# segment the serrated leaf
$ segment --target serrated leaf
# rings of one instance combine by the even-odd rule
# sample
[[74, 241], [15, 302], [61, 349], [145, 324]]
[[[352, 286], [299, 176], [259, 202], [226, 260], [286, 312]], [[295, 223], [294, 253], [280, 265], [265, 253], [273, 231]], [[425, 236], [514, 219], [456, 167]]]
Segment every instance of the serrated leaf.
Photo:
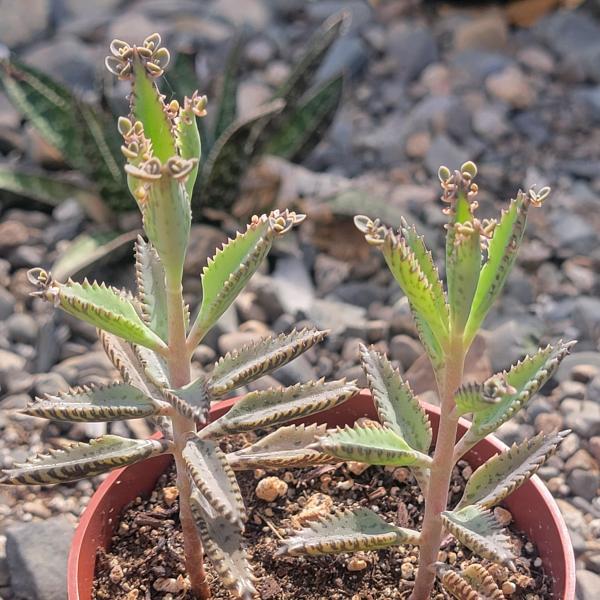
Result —
[[464, 337], [468, 345], [475, 336], [493, 303], [502, 289], [515, 260], [524, 233], [530, 201], [528, 196], [524, 192], [519, 192], [516, 199], [512, 200], [509, 209], [504, 211], [488, 245], [487, 254], [487, 259], [481, 270], [470, 313], [465, 328]]
[[116, 383], [108, 385], [76, 388], [68, 392], [55, 395], [48, 394], [30, 404], [21, 412], [25, 414], [59, 421], [76, 422], [105, 422], [147, 417], [160, 412], [161, 405], [138, 389], [126, 383]]
[[194, 491], [191, 496], [191, 506], [193, 515], [207, 555], [211, 561], [219, 577], [219, 580], [228, 591], [242, 600], [251, 600], [258, 596], [254, 584], [255, 578], [252, 573], [252, 569], [245, 552], [243, 545], [242, 531], [238, 524], [233, 524], [223, 516], [213, 513], [198, 491]]
[[192, 433], [183, 450], [182, 455], [191, 479], [196, 487], [215, 514], [224, 517], [231, 523], [243, 528], [243, 524], [246, 519], [246, 512], [240, 489], [234, 471], [228, 463], [225, 454], [216, 443], [208, 440], [202, 440]]
[[449, 328], [448, 319], [448, 310], [442, 286], [439, 278], [430, 280], [433, 264], [429, 253], [415, 253], [404, 236], [397, 236], [389, 229], [385, 236], [381, 249], [390, 270], [408, 299], [413, 313], [430, 329], [439, 347], [443, 347], [447, 341]]
[[279, 551], [280, 554], [286, 553], [293, 556], [305, 554], [313, 556], [317, 555], [376, 550], [396, 545], [419, 543], [419, 532], [397, 527], [385, 521], [373, 511], [367, 508], [359, 508], [354, 510], [336, 513], [325, 517], [321, 520], [314, 522], [283, 541], [284, 545]]
[[202, 430], [201, 435], [206, 436], [240, 433], [283, 423], [326, 410], [342, 403], [357, 393], [358, 389], [353, 382], [347, 382], [343, 380], [326, 382], [322, 380], [310, 382], [305, 384], [298, 384], [285, 388], [264, 390], [251, 392], [236, 402], [228, 412]]
[[501, 453], [494, 456], [481, 466], [472, 474], [467, 483], [462, 497], [455, 511], [470, 504], [476, 504], [489, 509], [503, 500], [535, 474], [570, 431], [564, 431], [559, 433], [546, 436], [541, 433], [533, 438], [523, 441], [520, 445], [515, 444]]
[[337, 459], [313, 449], [308, 449], [308, 445], [315, 442], [318, 436], [326, 435], [327, 424], [315, 424], [307, 425], [295, 425], [283, 426], [249, 446], [227, 455], [228, 461], [235, 470], [255, 469], [260, 468], [268, 470], [272, 469], [304, 467], [336, 462]]
[[432, 462], [430, 457], [411, 448], [402, 437], [389, 428], [385, 427], [372, 427], [355, 425], [353, 428], [347, 426], [320, 438], [312, 447], [322, 452], [344, 460], [356, 461], [372, 465], [415, 466], [428, 468]]
[[458, 511], [445, 511], [441, 513], [442, 520], [444, 527], [464, 545], [478, 555], [498, 563], [510, 565], [516, 557], [509, 538], [504, 529], [500, 526], [491, 512], [478, 506], [467, 506]]
[[177, 155], [173, 130], [174, 124], [167, 113], [163, 98], [159, 91], [153, 78], [149, 76], [140, 58], [134, 54], [133, 63], [133, 76], [132, 91], [130, 96], [131, 110], [135, 119], [143, 123], [145, 136], [152, 142], [153, 155], [165, 164], [168, 159]]
[[19, 484], [36, 484], [43, 485], [71, 481], [95, 476], [145, 459], [166, 452], [170, 444], [163, 440], [134, 440], [112, 435], [105, 435], [90, 441], [90, 443], [78, 443], [66, 449], [52, 451], [29, 459], [26, 463], [16, 464], [14, 468], [5, 470], [0, 483]]
[[231, 124], [215, 142], [201, 170], [200, 185], [196, 186], [192, 199], [192, 207], [196, 215], [200, 215], [203, 208], [216, 208], [222, 211], [227, 211], [236, 199], [241, 181], [245, 172], [255, 157], [255, 146], [261, 134], [262, 130], [274, 114], [282, 110], [284, 103], [280, 101], [275, 101], [261, 107], [248, 117], [238, 120]]
[[228, 353], [217, 362], [208, 380], [208, 391], [214, 397], [221, 396], [289, 362], [307, 350], [315, 344], [323, 340], [327, 332], [309, 328], [298, 331], [294, 330], [289, 333], [263, 339], [257, 342], [251, 343]]
[[132, 303], [124, 294], [97, 282], [90, 283], [86, 280], [81, 284], [70, 280], [66, 283], [51, 281], [39, 294], [47, 300], [56, 304], [66, 312], [82, 320], [131, 342], [157, 350], [166, 348], [164, 343], [141, 319]]
[[0, 164], [0, 189], [27, 197], [52, 206], [56, 206], [68, 199], [76, 199], [90, 218], [99, 223], [108, 223], [111, 219], [111, 212], [103, 203], [98, 194], [80, 185], [67, 181], [60, 177], [49, 175], [43, 172], [30, 169], [15, 165]]
[[234, 239], [230, 240], [219, 249], [213, 258], [209, 259], [201, 278], [203, 291], [201, 308], [193, 325], [191, 339], [199, 342], [233, 302], [260, 265], [270, 249], [273, 237], [267, 218], [263, 215], [259, 220], [250, 224], [244, 233], [238, 233]]
[[518, 362], [505, 374], [495, 375], [488, 381], [503, 377], [507, 385], [513, 387], [515, 392], [502, 395], [498, 402], [474, 413], [471, 427], [459, 442], [456, 451], [460, 453], [459, 457], [476, 444], [480, 439], [493, 432], [516, 413], [551, 377], [569, 351], [572, 344], [559, 342], [556, 347], [548, 346]]
[[500, 401], [500, 397], [487, 394], [486, 389], [484, 384], [467, 383], [459, 388], [454, 397], [458, 414], [461, 415], [475, 413], [486, 410]]
[[143, 311], [150, 328], [164, 341], [168, 341], [168, 322], [167, 299], [165, 272], [159, 257], [150, 243], [146, 241], [139, 235], [135, 245], [135, 263], [137, 288]]
[[153, 351], [147, 348], [140, 346], [135, 346], [134, 351], [143, 370], [143, 373], [148, 384], [151, 384], [157, 388], [162, 388], [170, 386], [168, 367], [164, 358]]
[[460, 574], [455, 571], [449, 569], [444, 571], [440, 579], [444, 589], [458, 600], [504, 600], [505, 597], [502, 591], [486, 568], [478, 564], [469, 564]]
[[385, 427], [391, 429], [405, 440], [411, 448], [427, 454], [430, 448], [432, 437], [431, 425], [428, 416], [413, 393], [409, 384], [402, 379], [399, 371], [394, 369], [387, 358], [372, 348], [361, 345], [360, 350], [362, 365], [366, 375], [380, 421]]
[[181, 388], [161, 391], [166, 394], [170, 401], [179, 412], [188, 418], [191, 418], [198, 423], [205, 424], [207, 419], [211, 399], [207, 391], [206, 378], [204, 375], [199, 377], [187, 385]]
[[120, 260], [123, 253], [129, 249], [137, 234], [136, 231], [121, 234], [114, 231], [108, 232], [84, 232], [75, 238], [61, 251], [59, 256], [52, 266], [51, 271], [56, 280], [64, 280], [72, 277], [85, 275], [102, 265], [108, 264]]
[[344, 76], [341, 74], [327, 81], [310, 94], [293, 112], [285, 108], [282, 112], [280, 125], [267, 140], [264, 147], [264, 153], [279, 156], [287, 160], [298, 162], [308, 155], [312, 150], [324, 137], [327, 130], [332, 123], [342, 98]]

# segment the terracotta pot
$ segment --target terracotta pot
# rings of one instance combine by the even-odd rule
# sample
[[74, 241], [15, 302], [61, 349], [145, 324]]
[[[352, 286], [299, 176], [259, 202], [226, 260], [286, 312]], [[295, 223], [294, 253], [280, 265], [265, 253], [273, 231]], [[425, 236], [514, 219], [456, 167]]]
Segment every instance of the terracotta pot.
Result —
[[[160, 456], [113, 472], [105, 479], [91, 499], [81, 518], [72, 543], [68, 561], [68, 600], [89, 600], [91, 596], [97, 548], [108, 546], [123, 508], [138, 496], [150, 494], [158, 478], [172, 462], [170, 456]], [[558, 600], [575, 600], [575, 562], [569, 534], [558, 507], [553, 498], [541, 480], [535, 475], [504, 502], [513, 515], [517, 527], [524, 531], [537, 547], [547, 572], [552, 577], [554, 597]], [[331, 426], [350, 424], [360, 417], [377, 418], [369, 391], [364, 391], [338, 407], [303, 420], [304, 423], [326, 422]], [[465, 457], [472, 467], [477, 467], [494, 454], [507, 447], [495, 437], [489, 436], [472, 449]], [[220, 403], [211, 409], [211, 419], [217, 418], [226, 412], [236, 400], [232, 399]], [[439, 408], [428, 404], [424, 403], [436, 436], [439, 420]], [[469, 422], [461, 419], [459, 426], [459, 436], [464, 434]]]

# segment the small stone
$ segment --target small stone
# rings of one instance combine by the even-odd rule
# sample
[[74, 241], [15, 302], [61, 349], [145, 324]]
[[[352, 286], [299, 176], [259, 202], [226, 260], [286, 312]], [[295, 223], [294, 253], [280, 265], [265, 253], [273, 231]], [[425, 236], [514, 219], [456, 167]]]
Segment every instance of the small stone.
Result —
[[69, 388], [68, 382], [58, 373], [54, 372], [42, 373], [35, 376], [34, 383], [35, 394], [38, 396], [51, 395], [55, 395], [62, 392], [66, 392]]
[[52, 514], [51, 510], [40, 500], [34, 500], [34, 501], [23, 502], [23, 509], [24, 511], [40, 518], [45, 519], [49, 518]]
[[267, 502], [272, 502], [278, 498], [283, 496], [287, 493], [288, 487], [287, 483], [279, 478], [274, 476], [264, 478], [257, 484], [255, 493], [258, 498]]
[[534, 89], [526, 77], [518, 67], [513, 66], [509, 66], [500, 72], [490, 75], [486, 81], [486, 88], [491, 95], [511, 105], [512, 107], [522, 109], [529, 107], [536, 100], [536, 94]]
[[7, 330], [10, 338], [13, 342], [34, 345], [36, 341], [38, 333], [38, 326], [34, 318], [29, 313], [14, 313], [6, 321]]
[[176, 501], [178, 497], [179, 493], [177, 486], [168, 486], [163, 489], [163, 493], [164, 499], [166, 503], [169, 507], [173, 505]]
[[469, 21], [464, 24], [457, 27], [454, 36], [454, 45], [457, 50], [500, 50], [505, 47], [508, 39], [508, 27], [503, 13], [497, 10], [485, 11], [482, 16]]
[[579, 364], [580, 365], [575, 365], [571, 371], [571, 376], [572, 380], [583, 383], [587, 383], [596, 377], [600, 372], [597, 366], [593, 365]]
[[188, 589], [189, 587], [189, 581], [181, 575], [176, 578], [159, 578], [153, 583], [153, 587], [156, 591], [170, 593], [174, 594], [179, 593]]
[[116, 564], [111, 569], [109, 574], [109, 578], [111, 582], [116, 584], [122, 581], [124, 574], [122, 567], [118, 564]]
[[596, 497], [597, 495], [600, 484], [600, 474], [597, 472], [585, 470], [580, 468], [576, 468], [569, 473], [567, 481], [573, 495], [580, 496], [590, 501]]
[[393, 360], [398, 360], [406, 371], [423, 352], [421, 345], [415, 340], [409, 336], [403, 334], [399, 334], [392, 337], [390, 341], [390, 358]]
[[517, 587], [516, 587], [515, 583], [514, 583], [510, 581], [505, 581], [502, 585], [502, 592], [504, 596], [509, 597], [513, 595], [516, 591]]
[[408, 580], [412, 579], [414, 575], [414, 567], [412, 563], [408, 562], [403, 562], [401, 566], [401, 575], [403, 579]]
[[536, 431], [548, 434], [554, 431], [561, 429], [563, 425], [563, 417], [558, 413], [541, 413], [535, 419], [534, 424]]
[[346, 463], [349, 471], [355, 476], [359, 476], [363, 473], [369, 468], [369, 464], [354, 461], [350, 461]]
[[497, 521], [500, 525], [505, 526], [509, 525], [512, 521], [512, 515], [510, 511], [501, 507], [495, 507], [494, 510], [494, 515]]
[[29, 0], [25, 2], [15, 2], [11, 0], [0, 0], [0, 13], [2, 17], [0, 21], [0, 39], [2, 43], [11, 48], [36, 40], [49, 24], [51, 12], [51, 3], [47, 0]]
[[576, 571], [577, 591], [577, 600], [596, 600], [598, 596], [598, 591], [600, 588], [600, 575], [599, 575], [587, 570], [580, 569]]
[[364, 559], [357, 556], [352, 556], [347, 563], [346, 567], [348, 571], [353, 572], [361, 571], [367, 568], [368, 562]]
[[428, 151], [431, 144], [431, 135], [426, 131], [422, 131], [409, 135], [406, 140], [405, 149], [406, 155], [410, 158], [424, 158]]

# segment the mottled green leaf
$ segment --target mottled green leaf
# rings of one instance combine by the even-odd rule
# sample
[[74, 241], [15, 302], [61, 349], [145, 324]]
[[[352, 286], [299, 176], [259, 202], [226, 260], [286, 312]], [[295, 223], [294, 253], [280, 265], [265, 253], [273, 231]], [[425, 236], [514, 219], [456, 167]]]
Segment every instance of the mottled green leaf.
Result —
[[492, 512], [478, 506], [467, 506], [458, 511], [442, 511], [442, 520], [444, 527], [464, 545], [479, 556], [498, 563], [511, 565], [515, 555], [510, 539], [503, 528], [497, 522]]
[[413, 393], [408, 382], [403, 380], [398, 370], [394, 369], [388, 359], [374, 349], [361, 345], [360, 350], [362, 365], [366, 375], [380, 421], [385, 427], [391, 429], [405, 440], [410, 447], [424, 453], [429, 453], [432, 437], [431, 425], [428, 416]]
[[313, 449], [306, 447], [310, 444], [314, 443], [319, 436], [325, 435], [327, 426], [314, 424], [308, 425], [301, 424], [280, 427], [251, 445], [227, 455], [228, 461], [235, 470], [255, 469], [259, 468], [266, 469], [291, 468], [313, 466], [337, 461], [337, 459]]
[[312, 447], [322, 452], [344, 460], [349, 460], [374, 465], [408, 466], [429, 467], [431, 463], [430, 457], [411, 448], [401, 436], [391, 429], [386, 427], [372, 427], [355, 425], [353, 428], [347, 426], [320, 438]]
[[487, 393], [485, 384], [477, 384], [469, 383], [460, 387], [457, 391], [454, 397], [458, 414], [461, 415], [469, 414], [487, 410], [492, 406], [498, 403], [501, 399], [501, 395], [491, 395]]
[[170, 444], [163, 440], [134, 440], [112, 435], [105, 435], [90, 441], [90, 443], [78, 443], [61, 450], [52, 450], [48, 453], [31, 458], [26, 463], [16, 464], [14, 468], [5, 470], [0, 483], [17, 484], [38, 484], [43, 485], [71, 481], [95, 476], [145, 459], [166, 452]]
[[202, 430], [201, 436], [211, 436], [244, 432], [290, 421], [329, 409], [342, 403], [357, 393], [358, 389], [354, 382], [347, 382], [343, 380], [325, 382], [324, 380], [314, 381], [304, 384], [298, 384], [285, 388], [264, 390], [251, 392], [236, 402], [228, 412]]
[[161, 404], [138, 389], [126, 383], [116, 383], [108, 385], [76, 388], [68, 392], [55, 395], [48, 394], [30, 404], [22, 412], [27, 415], [41, 417], [59, 421], [104, 422], [146, 417], [153, 415], [161, 411]]
[[319, 521], [314, 522], [283, 541], [284, 546], [279, 550], [280, 554], [288, 554], [294, 556], [305, 554], [310, 555], [317, 555], [376, 550], [398, 545], [419, 543], [419, 533], [413, 530], [397, 527], [383, 520], [378, 514], [367, 508], [358, 509], [339, 512], [325, 517]]
[[476, 504], [486, 508], [490, 508], [499, 503], [536, 473], [569, 432], [569, 430], [547, 436], [542, 433], [519, 444], [515, 444], [501, 453], [494, 456], [476, 470], [468, 480], [462, 497], [455, 511], [470, 504]]
[[291, 361], [317, 343], [323, 340], [327, 332], [314, 329], [305, 329], [298, 331], [294, 330], [289, 333], [263, 339], [257, 342], [251, 343], [228, 353], [217, 362], [208, 380], [208, 390], [211, 395], [217, 397], [248, 383], [267, 373]]
[[210, 397], [207, 390], [206, 381], [206, 377], [202, 375], [187, 385], [181, 388], [168, 390], [162, 390], [174, 407], [182, 414], [201, 424], [205, 424], [208, 416], [208, 412], [210, 408]]

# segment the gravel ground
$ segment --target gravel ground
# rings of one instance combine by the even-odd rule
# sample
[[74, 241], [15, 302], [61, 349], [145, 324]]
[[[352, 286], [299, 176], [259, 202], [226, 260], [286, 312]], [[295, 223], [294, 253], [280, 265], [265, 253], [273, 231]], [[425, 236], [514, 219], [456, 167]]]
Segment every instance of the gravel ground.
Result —
[[[479, 338], [468, 369], [470, 379], [481, 378], [504, 368], [537, 345], [561, 338], [580, 340], [553, 380], [516, 420], [504, 426], [499, 435], [509, 444], [539, 431], [568, 427], [573, 431], [540, 473], [555, 496], [566, 518], [577, 556], [579, 598], [594, 599], [600, 586], [600, 281], [599, 277], [600, 185], [600, 21], [588, 9], [555, 10], [528, 28], [514, 27], [501, 9], [424, 8], [417, 2], [322, 2], [245, 0], [243, 15], [235, 0], [100, 2], [38, 0], [9, 5], [0, 24], [0, 42], [14, 49], [20, 57], [94, 96], [98, 66], [111, 38], [136, 39], [158, 30], [171, 48], [198, 48], [198, 74], [207, 91], [236, 25], [245, 20], [251, 32], [244, 56], [244, 80], [239, 93], [242, 113], [257, 105], [288, 71], [308, 32], [343, 6], [354, 13], [350, 32], [336, 44], [321, 72], [322, 79], [344, 67], [349, 74], [344, 104], [325, 140], [301, 168], [269, 160], [256, 169], [277, 182], [277, 201], [302, 205], [311, 219], [284, 245], [275, 248], [270, 261], [194, 356], [197, 369], [213, 362], [217, 355], [271, 331], [279, 332], [309, 322], [333, 330], [324, 344], [273, 375], [283, 385], [320, 376], [362, 378], [357, 351], [359, 340], [367, 340], [389, 354], [426, 400], [436, 400], [405, 301], [377, 255], [361, 244], [345, 214], [381, 208], [392, 221], [401, 213], [420, 227], [437, 257], [442, 257], [443, 232], [436, 173], [440, 163], [455, 167], [468, 158], [478, 162], [481, 214], [489, 217], [519, 186], [552, 185], [554, 193], [542, 210], [533, 211], [525, 243], [504, 295]], [[27, 268], [51, 265], [64, 242], [90, 227], [77, 203], [67, 202], [52, 210], [0, 194], [0, 408], [0, 464], [4, 467], [34, 451], [103, 433], [103, 427], [54, 425], [15, 414], [31, 397], [75, 385], [109, 381], [115, 376], [96, 341], [94, 330], [28, 298]], [[98, 481], [86, 482], [50, 489], [0, 490], [0, 595], [1, 599], [64, 600], [64, 584], [48, 574], [59, 570], [74, 525]], [[43, 143], [0, 94], [0, 151], [6, 159], [22, 155], [27, 161], [60, 168], [60, 157]], [[193, 307], [198, 303], [201, 265], [225, 235], [213, 225], [195, 225], [186, 270], [186, 289]], [[113, 284], [132, 284], [132, 265], [125, 260], [96, 274]], [[144, 436], [150, 431], [142, 422], [107, 425], [116, 434]]]

